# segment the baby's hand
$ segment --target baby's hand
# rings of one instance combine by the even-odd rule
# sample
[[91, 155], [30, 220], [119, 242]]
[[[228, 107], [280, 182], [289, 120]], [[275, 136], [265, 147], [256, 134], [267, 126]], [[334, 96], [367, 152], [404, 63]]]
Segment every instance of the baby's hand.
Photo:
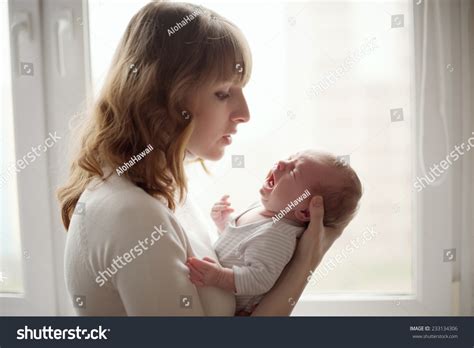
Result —
[[190, 271], [189, 277], [192, 283], [198, 286], [215, 286], [230, 291], [235, 291], [235, 285], [233, 271], [232, 269], [224, 268], [211, 258], [205, 257], [202, 260], [192, 257], [187, 260], [186, 264]]
[[221, 200], [215, 203], [211, 211], [211, 217], [216, 225], [220, 233], [224, 230], [225, 226], [230, 214], [235, 210], [230, 207], [231, 203], [227, 201], [230, 195], [224, 195]]

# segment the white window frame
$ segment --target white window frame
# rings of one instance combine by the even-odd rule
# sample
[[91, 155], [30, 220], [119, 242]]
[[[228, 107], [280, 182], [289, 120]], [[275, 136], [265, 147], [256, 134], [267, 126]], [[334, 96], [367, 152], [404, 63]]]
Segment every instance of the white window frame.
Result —
[[[83, 106], [86, 93], [86, 65], [84, 39], [84, 29], [83, 1], [67, 0], [9, 0], [10, 35], [12, 58], [12, 86], [15, 144], [15, 159], [22, 158], [32, 147], [44, 143], [50, 131], [62, 137], [61, 144], [51, 148], [33, 163], [17, 174], [19, 222], [22, 249], [30, 256], [22, 259], [24, 294], [12, 294], [0, 293], [0, 315], [69, 315], [73, 313], [71, 301], [65, 287], [63, 264], [63, 259], [66, 233], [62, 225], [56, 194], [56, 189], [66, 178], [64, 162], [69, 160], [67, 153], [69, 139], [70, 116], [76, 112], [77, 108]], [[16, 61], [30, 61], [34, 63], [34, 76], [24, 76], [18, 75]], [[12, 25], [17, 28], [18, 36], [12, 29]], [[30, 200], [33, 192], [36, 200]]]
[[[48, 180], [48, 170], [45, 153], [43, 158], [36, 161], [34, 168], [26, 168], [17, 174], [17, 181], [19, 212], [19, 224], [22, 249], [28, 252], [29, 260], [22, 259], [24, 294], [19, 295], [7, 294], [1, 294], [0, 301], [0, 307], [4, 315], [24, 315], [54, 313], [55, 304], [54, 293], [54, 276], [51, 272], [50, 267], [53, 263], [53, 258], [49, 232], [51, 231], [50, 208], [48, 204], [38, 204], [42, 202], [49, 202], [49, 185], [44, 185]], [[42, 49], [39, 34], [41, 30], [39, 1], [24, 1], [9, 1], [9, 10], [12, 60], [11, 65], [15, 151], [15, 158], [18, 159], [31, 150], [31, 147], [44, 142], [46, 133], [43, 90], [42, 85], [44, 72], [42, 68], [43, 62], [41, 51]], [[20, 76], [19, 71], [19, 61], [33, 62], [34, 66], [34, 76]], [[40, 202], [29, 200], [32, 191]], [[28, 101], [23, 100], [21, 96], [28, 96]]]

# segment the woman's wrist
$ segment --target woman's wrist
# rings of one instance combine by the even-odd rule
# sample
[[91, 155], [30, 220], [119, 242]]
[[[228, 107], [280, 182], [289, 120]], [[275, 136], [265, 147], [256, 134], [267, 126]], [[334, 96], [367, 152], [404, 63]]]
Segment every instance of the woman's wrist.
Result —
[[294, 255], [293, 260], [296, 264], [303, 269], [308, 269], [308, 271], [313, 270], [319, 265], [324, 255], [324, 253], [321, 248], [317, 245], [307, 245], [305, 246], [299, 245], [299, 248], [297, 248]]
[[311, 265], [307, 258], [296, 259], [294, 256], [286, 266], [273, 288], [267, 293], [252, 314], [254, 316], [287, 316], [291, 314], [294, 305], [300, 297], [307, 283], [308, 276], [310, 275]]

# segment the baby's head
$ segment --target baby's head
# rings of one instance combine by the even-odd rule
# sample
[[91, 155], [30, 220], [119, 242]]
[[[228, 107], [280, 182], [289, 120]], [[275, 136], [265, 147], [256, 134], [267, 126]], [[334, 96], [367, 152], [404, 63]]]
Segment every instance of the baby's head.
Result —
[[[260, 191], [262, 204], [266, 210], [276, 214], [285, 210], [290, 203], [296, 201], [296, 206], [285, 217], [306, 225], [310, 222], [309, 205], [312, 196], [319, 195], [323, 196], [325, 212], [323, 222], [325, 226], [332, 227], [346, 226], [354, 216], [357, 210], [358, 203], [362, 195], [362, 188], [360, 180], [354, 170], [347, 164], [339, 160], [333, 154], [311, 150], [306, 150], [297, 153], [284, 160], [278, 161], [270, 171]], [[301, 201], [304, 192], [309, 192], [311, 196]]]

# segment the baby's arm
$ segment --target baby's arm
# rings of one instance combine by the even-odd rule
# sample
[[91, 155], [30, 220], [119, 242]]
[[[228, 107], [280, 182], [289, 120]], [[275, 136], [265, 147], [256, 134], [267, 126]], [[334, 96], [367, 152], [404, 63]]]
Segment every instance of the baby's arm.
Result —
[[222, 267], [213, 259], [206, 257], [202, 260], [192, 257], [187, 260], [186, 264], [190, 271], [189, 277], [192, 283], [198, 286], [214, 286], [235, 293], [234, 273], [232, 269]]
[[227, 201], [230, 195], [224, 195], [221, 200], [214, 204], [211, 211], [211, 217], [218, 229], [219, 233], [222, 233], [230, 216], [234, 209], [230, 207], [231, 203]]
[[215, 286], [232, 292], [238, 295], [259, 295], [268, 292], [272, 287], [280, 275], [283, 269], [292, 257], [296, 241], [293, 236], [288, 235], [275, 228], [271, 228], [271, 230], [264, 234], [256, 237], [252, 240], [242, 254], [246, 266], [233, 266], [232, 269], [223, 267], [210, 258], [206, 257], [202, 260], [195, 258], [188, 258], [187, 265], [190, 270], [190, 279], [196, 286]]

